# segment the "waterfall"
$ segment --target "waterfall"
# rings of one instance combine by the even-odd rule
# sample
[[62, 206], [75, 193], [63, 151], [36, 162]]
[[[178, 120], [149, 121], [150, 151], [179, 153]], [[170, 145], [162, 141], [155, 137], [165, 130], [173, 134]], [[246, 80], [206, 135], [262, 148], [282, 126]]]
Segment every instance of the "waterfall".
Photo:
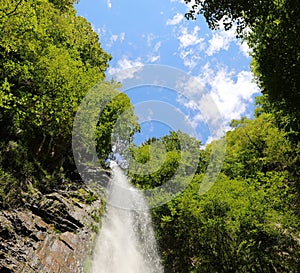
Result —
[[104, 217], [100, 233], [97, 239], [92, 268], [92, 273], [164, 273], [157, 250], [156, 242], [147, 205], [141, 192], [129, 185], [127, 178], [118, 166], [113, 165], [112, 170], [112, 177], [111, 186], [108, 192], [108, 205], [106, 213]]

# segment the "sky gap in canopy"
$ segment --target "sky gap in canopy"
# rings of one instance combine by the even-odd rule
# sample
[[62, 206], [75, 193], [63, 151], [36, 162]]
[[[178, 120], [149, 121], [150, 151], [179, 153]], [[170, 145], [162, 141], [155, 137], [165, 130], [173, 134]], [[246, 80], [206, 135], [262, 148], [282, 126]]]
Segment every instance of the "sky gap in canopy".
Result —
[[[82, 0], [74, 6], [79, 14], [91, 22], [95, 31], [99, 34], [102, 47], [113, 56], [107, 76], [118, 75], [118, 72], [131, 67], [149, 64], [158, 64], [172, 66], [198, 78], [212, 97], [221, 114], [227, 129], [231, 120], [253, 115], [254, 103], [254, 97], [260, 94], [250, 71], [250, 59], [247, 45], [236, 39], [233, 31], [213, 31], [209, 30], [204, 19], [200, 18], [195, 21], [187, 21], [184, 17], [187, 8], [182, 0], [145, 0], [141, 1], [135, 0]], [[170, 103], [176, 107], [186, 116], [197, 133], [198, 137], [205, 143], [211, 140], [209, 129], [203, 122], [200, 114], [194, 111], [187, 104], [183, 105], [175, 94], [168, 90], [156, 87], [147, 87], [129, 91], [128, 94], [134, 105], [146, 101], [157, 99]], [[134, 138], [137, 144], [152, 136], [158, 137], [167, 134], [169, 130], [181, 128], [172, 128], [167, 124], [149, 120], [142, 123], [142, 132]], [[115, 79], [123, 82], [122, 74]]]

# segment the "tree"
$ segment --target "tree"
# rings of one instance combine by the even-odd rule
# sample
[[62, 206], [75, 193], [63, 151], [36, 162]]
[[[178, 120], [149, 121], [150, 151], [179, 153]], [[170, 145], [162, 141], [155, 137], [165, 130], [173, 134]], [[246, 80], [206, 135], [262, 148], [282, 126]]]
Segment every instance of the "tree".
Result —
[[1, 165], [4, 172], [16, 178], [22, 186], [31, 183], [44, 190], [48, 190], [66, 178], [70, 178], [76, 174], [72, 157], [71, 140], [73, 121], [75, 114], [82, 99], [90, 88], [98, 82], [104, 80], [104, 73], [111, 57], [100, 47], [98, 35], [93, 31], [91, 24], [81, 17], [77, 16], [71, 0], [62, 1], [34, 0], [23, 1], [17, 0], [0, 0], [0, 28], [1, 32], [0, 43], [0, 145]]
[[133, 107], [128, 96], [115, 90], [110, 90], [110, 94], [108, 94], [102, 90], [103, 94], [107, 97], [114, 96], [111, 100], [104, 108], [97, 123], [96, 132], [96, 150], [99, 158], [103, 161], [107, 160], [109, 157], [115, 159], [116, 156], [125, 158], [128, 155], [130, 146], [132, 145], [134, 133], [138, 132], [140, 129], [137, 116], [135, 116]]
[[[282, 198], [279, 187], [274, 186], [272, 194], [267, 188], [254, 186], [254, 182], [231, 179], [222, 174], [212, 188], [207, 194], [200, 196], [198, 190], [202, 180], [202, 175], [196, 175], [190, 185], [184, 193], [163, 206], [154, 209], [153, 218], [165, 268], [165, 273], [178, 272], [289, 272], [297, 272], [298, 264], [300, 246], [297, 240], [298, 221], [296, 216], [291, 212], [285, 204], [278, 206], [274, 199], [280, 202]], [[269, 177], [271, 184], [277, 183], [278, 177]]]
[[290, 141], [286, 137], [286, 133], [276, 127], [276, 123], [272, 114], [263, 113], [254, 120], [243, 118], [240, 120], [233, 120], [230, 125], [236, 128], [235, 129], [226, 133], [226, 144], [227, 142], [226, 156], [223, 167], [223, 171], [231, 178], [241, 177], [242, 178], [255, 177], [259, 172], [266, 173], [269, 171], [289, 171], [290, 162], [290, 155], [293, 149]]
[[[255, 74], [259, 86], [274, 110], [278, 125], [289, 133], [289, 137], [297, 142], [300, 129], [299, 125], [300, 113], [299, 109], [300, 101], [300, 45], [298, 41], [300, 40], [300, 32], [299, 28], [300, 18], [300, 5], [299, 1], [287, 0], [280, 1], [270, 0], [257, 1], [253, 0], [249, 1], [237, 0], [232, 1], [228, 0], [212, 1], [196, 0], [194, 4], [186, 15], [187, 19], [195, 19], [198, 14], [203, 14], [210, 28], [217, 29], [223, 24], [226, 30], [235, 27], [237, 31], [237, 35], [246, 39], [252, 50], [253, 61], [252, 68]], [[189, 4], [192, 0], [185, 0]]]
[[[299, 234], [299, 219], [297, 213], [294, 179], [291, 170], [294, 164], [294, 160], [290, 155], [294, 148], [293, 143], [285, 137], [287, 133], [276, 127], [274, 116], [258, 109], [257, 118], [252, 120], [245, 118], [232, 121], [233, 130], [226, 133], [226, 154], [222, 171], [209, 191], [202, 196], [199, 191], [203, 184], [203, 177], [207, 170], [201, 166], [185, 191], [161, 207], [154, 208], [152, 212], [154, 224], [157, 231], [158, 242], [161, 250], [166, 272], [297, 272], [300, 255]], [[214, 140], [201, 154], [206, 166], [212, 152], [212, 147], [222, 140]], [[163, 138], [170, 138], [170, 145], [176, 151], [176, 137], [172, 135]], [[148, 188], [156, 184], [156, 179], [146, 179]], [[142, 146], [140, 155], [144, 154], [143, 159], [147, 159], [147, 150]], [[203, 162], [198, 165], [203, 166]]]
[[131, 154], [132, 160], [129, 161], [129, 175], [135, 185], [143, 189], [149, 189], [161, 186], [173, 178], [175, 178], [173, 185], [174, 189], [179, 189], [181, 185], [175, 186], [176, 183], [184, 185], [185, 176], [195, 175], [202, 155], [200, 152], [200, 148], [201, 142], [194, 138], [180, 131], [175, 132], [171, 130], [170, 134], [158, 139], [154, 138], [148, 140], [139, 147], [133, 147], [131, 150]]

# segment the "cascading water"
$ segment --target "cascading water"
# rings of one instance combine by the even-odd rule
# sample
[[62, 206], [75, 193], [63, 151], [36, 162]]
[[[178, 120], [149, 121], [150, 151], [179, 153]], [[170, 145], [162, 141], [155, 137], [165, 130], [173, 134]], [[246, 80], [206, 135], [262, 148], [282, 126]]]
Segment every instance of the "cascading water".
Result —
[[96, 243], [96, 248], [93, 261], [92, 273], [163, 273], [163, 268], [157, 250], [155, 238], [147, 205], [141, 192], [129, 185], [127, 178], [119, 167], [115, 165], [112, 168], [113, 174], [110, 188], [108, 192], [108, 206], [106, 215], [103, 221], [101, 231]]

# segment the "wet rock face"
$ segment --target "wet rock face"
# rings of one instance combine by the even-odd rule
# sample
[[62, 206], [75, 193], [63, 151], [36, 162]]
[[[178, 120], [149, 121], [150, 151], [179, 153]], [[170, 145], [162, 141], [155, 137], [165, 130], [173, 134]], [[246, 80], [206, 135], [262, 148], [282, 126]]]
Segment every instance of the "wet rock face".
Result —
[[0, 211], [0, 273], [29, 273], [33, 272], [48, 273], [75, 273], [84, 272], [84, 266], [87, 259], [91, 254], [93, 247], [93, 239], [96, 231], [99, 225], [99, 220], [104, 206], [102, 201], [86, 190], [69, 192], [57, 192], [46, 195], [34, 195], [24, 210]]

